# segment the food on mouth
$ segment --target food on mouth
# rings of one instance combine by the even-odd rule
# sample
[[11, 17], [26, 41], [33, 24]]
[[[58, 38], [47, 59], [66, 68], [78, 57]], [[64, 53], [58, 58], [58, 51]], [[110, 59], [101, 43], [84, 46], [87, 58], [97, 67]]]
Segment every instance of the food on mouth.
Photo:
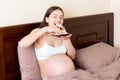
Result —
[[59, 28], [60, 28], [61, 31], [62, 29], [62, 34], [54, 34], [54, 36], [61, 37], [61, 36], [65, 36], [69, 35], [68, 31], [67, 33], [64, 27], [63, 28], [62, 24], [54, 24]]

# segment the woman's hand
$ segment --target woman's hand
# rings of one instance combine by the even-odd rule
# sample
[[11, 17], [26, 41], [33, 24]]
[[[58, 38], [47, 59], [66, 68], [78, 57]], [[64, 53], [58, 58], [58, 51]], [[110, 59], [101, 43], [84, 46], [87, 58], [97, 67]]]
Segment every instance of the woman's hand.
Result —
[[62, 31], [60, 30], [61, 29], [55, 26], [47, 26], [46, 28], [45, 26], [46, 32], [48, 32], [56, 34], [62, 34]]
[[68, 34], [70, 35], [62, 36], [60, 37], [63, 38], [65, 40], [71, 39], [69, 38], [73, 35], [72, 34]]

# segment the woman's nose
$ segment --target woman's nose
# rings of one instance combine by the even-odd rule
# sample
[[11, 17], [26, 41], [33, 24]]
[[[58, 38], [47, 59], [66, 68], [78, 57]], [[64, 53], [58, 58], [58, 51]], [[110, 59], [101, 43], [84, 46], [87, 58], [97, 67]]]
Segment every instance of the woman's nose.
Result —
[[57, 19], [58, 21], [61, 20], [59, 17]]
[[59, 23], [61, 23], [61, 19], [59, 18], [57, 18], [57, 23], [61, 24]]

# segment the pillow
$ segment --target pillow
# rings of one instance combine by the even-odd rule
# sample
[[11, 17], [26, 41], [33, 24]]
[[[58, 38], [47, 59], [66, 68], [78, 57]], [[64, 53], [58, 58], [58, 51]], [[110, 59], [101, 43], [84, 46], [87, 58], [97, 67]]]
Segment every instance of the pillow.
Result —
[[93, 71], [97, 69], [108, 65], [113, 61], [114, 61], [115, 57], [116, 59], [115, 48], [103, 42], [98, 42], [100, 43], [97, 43], [82, 49], [78, 49], [76, 52], [76, 56], [75, 61], [78, 66], [84, 69], [88, 70]]
[[33, 45], [27, 48], [21, 48], [18, 44], [18, 56], [20, 68], [22, 80], [41, 80], [40, 72], [38, 63], [37, 62], [36, 56], [34, 52], [34, 48]]

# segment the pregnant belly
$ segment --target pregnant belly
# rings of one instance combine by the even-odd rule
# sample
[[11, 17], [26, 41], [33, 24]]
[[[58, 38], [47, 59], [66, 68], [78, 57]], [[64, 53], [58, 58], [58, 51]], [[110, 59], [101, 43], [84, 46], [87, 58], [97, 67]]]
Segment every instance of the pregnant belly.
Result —
[[44, 66], [41, 66], [42, 70], [43, 68], [42, 72], [43, 76], [54, 76], [58, 75], [71, 71], [75, 69], [74, 65], [71, 59], [66, 55], [55, 55], [50, 57], [44, 62]]

